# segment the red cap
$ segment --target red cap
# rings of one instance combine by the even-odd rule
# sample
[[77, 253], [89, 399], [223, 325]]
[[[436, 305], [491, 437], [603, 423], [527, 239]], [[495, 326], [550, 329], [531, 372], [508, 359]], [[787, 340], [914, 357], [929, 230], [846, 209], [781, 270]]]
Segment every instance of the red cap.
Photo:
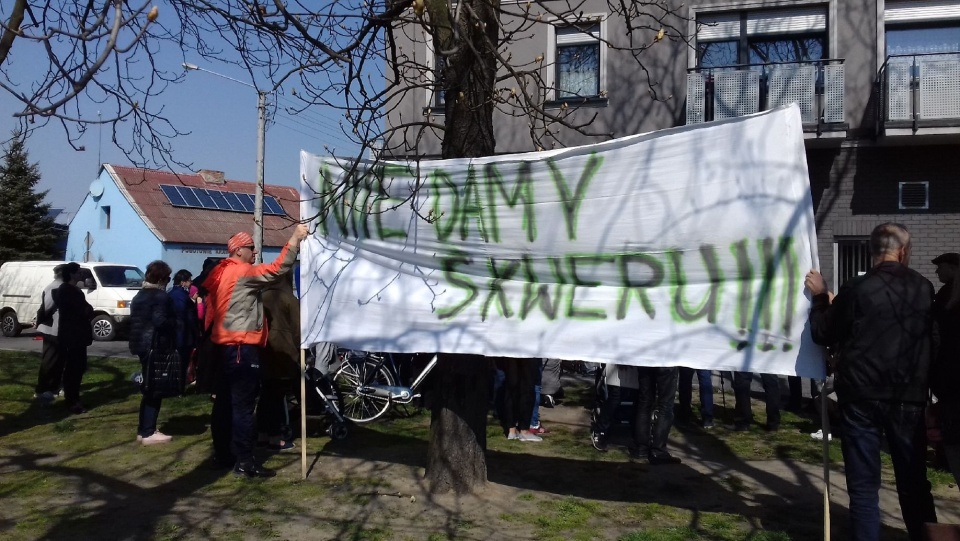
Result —
[[252, 238], [247, 232], [239, 232], [231, 237], [228, 242], [228, 250], [231, 255], [237, 250], [245, 246], [255, 246]]

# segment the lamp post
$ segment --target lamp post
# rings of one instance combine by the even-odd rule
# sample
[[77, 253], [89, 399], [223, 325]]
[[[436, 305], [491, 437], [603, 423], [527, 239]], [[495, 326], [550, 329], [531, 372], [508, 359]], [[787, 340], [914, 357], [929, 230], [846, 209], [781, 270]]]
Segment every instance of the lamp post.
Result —
[[256, 263], [262, 262], [263, 235], [263, 209], [264, 175], [265, 138], [266, 124], [266, 92], [260, 90], [253, 84], [187, 63], [182, 63], [183, 69], [190, 71], [202, 71], [252, 88], [258, 92], [258, 137], [256, 167], [256, 182], [254, 206], [254, 244], [256, 252]]

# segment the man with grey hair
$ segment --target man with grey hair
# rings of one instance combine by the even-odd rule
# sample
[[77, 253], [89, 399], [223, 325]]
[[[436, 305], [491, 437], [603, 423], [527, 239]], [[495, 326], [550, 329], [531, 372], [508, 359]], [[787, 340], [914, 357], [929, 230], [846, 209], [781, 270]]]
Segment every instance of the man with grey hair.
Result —
[[43, 404], [49, 404], [53, 402], [60, 389], [64, 370], [63, 358], [60, 354], [58, 341], [59, 313], [58, 305], [56, 301], [56, 291], [62, 283], [62, 275], [63, 265], [56, 265], [53, 270], [55, 279], [42, 290], [41, 295], [40, 307], [38, 311], [36, 324], [43, 341], [41, 360], [37, 384], [35, 388], [35, 397]]
[[840, 411], [842, 435], [841, 448], [844, 459], [851, 525], [849, 538], [856, 541], [880, 539], [879, 489], [881, 482], [881, 437], [885, 434], [893, 464], [902, 515], [911, 539], [917, 541], [924, 539], [924, 523], [936, 522], [936, 514], [926, 471], [926, 440], [924, 410], [928, 395], [928, 376], [938, 337], [933, 317], [934, 287], [927, 279], [908, 267], [911, 248], [910, 236], [904, 225], [885, 222], [873, 229], [869, 243], [874, 266], [863, 275], [847, 280], [834, 299], [819, 271], [811, 270], [804, 281], [813, 298], [809, 319], [813, 338], [816, 343], [835, 347], [839, 353], [835, 379]]

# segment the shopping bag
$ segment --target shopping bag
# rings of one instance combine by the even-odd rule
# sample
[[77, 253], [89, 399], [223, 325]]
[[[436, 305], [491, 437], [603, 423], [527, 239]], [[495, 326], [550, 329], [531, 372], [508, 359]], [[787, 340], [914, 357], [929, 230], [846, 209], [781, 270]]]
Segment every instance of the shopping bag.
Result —
[[150, 349], [147, 360], [147, 372], [144, 381], [144, 393], [157, 398], [165, 398], [183, 395], [185, 384], [182, 360], [177, 350], [163, 351], [156, 349]]

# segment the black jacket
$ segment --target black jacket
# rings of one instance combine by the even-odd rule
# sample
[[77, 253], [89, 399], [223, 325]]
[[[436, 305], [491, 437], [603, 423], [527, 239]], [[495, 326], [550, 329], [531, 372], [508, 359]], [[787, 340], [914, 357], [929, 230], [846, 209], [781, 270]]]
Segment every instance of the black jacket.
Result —
[[58, 342], [62, 348], [82, 348], [90, 345], [93, 340], [91, 321], [93, 317], [93, 310], [91, 306], [86, 300], [84, 293], [77, 287], [70, 283], [63, 283], [56, 289], [56, 298], [59, 314]]
[[846, 282], [830, 305], [826, 294], [815, 296], [809, 319], [813, 338], [816, 343], [836, 347], [839, 355], [836, 371], [836, 390], [839, 401], [880, 400], [923, 403], [927, 400], [929, 373], [936, 345], [936, 328], [932, 312], [934, 289], [929, 281], [914, 270], [895, 262], [883, 262], [862, 275]]
[[156, 347], [163, 351], [168, 351], [175, 347], [176, 335], [176, 319], [172, 300], [165, 291], [154, 288], [145, 288], [140, 290], [131, 302], [131, 314], [129, 348], [130, 352], [144, 358], [154, 346], [155, 335], [157, 340]]

